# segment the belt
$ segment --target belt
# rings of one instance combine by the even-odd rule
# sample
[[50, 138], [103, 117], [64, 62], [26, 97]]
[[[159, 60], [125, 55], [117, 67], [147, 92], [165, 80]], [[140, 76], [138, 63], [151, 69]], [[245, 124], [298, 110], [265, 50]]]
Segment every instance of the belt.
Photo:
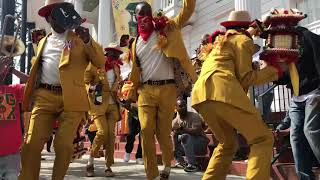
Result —
[[62, 93], [62, 87], [59, 85], [53, 85], [41, 83], [40, 82], [39, 87], [47, 90], [52, 91], [56, 93]]
[[171, 84], [175, 84], [175, 80], [173, 79], [170, 79], [166, 80], [160, 80], [152, 81], [154, 80], [149, 80], [143, 83], [143, 84], [152, 85], [160, 86], [161, 85]]

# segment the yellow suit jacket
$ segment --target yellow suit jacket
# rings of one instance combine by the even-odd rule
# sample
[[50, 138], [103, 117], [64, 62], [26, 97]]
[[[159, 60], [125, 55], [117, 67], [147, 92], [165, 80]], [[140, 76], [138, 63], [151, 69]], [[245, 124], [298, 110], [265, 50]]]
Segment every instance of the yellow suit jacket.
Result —
[[[64, 102], [64, 111], [89, 111], [89, 106], [84, 80], [84, 72], [90, 61], [96, 66], [100, 68], [104, 68], [104, 56], [102, 47], [95, 42], [91, 40], [91, 44], [85, 44], [74, 32], [69, 32], [67, 36], [66, 43], [65, 47], [62, 53], [59, 66], [60, 77], [60, 81], [62, 88], [63, 92], [62, 94]], [[39, 42], [38, 51], [33, 65], [30, 72], [30, 76], [26, 85], [23, 105], [23, 109], [27, 111], [31, 109], [33, 99], [32, 99], [34, 91], [38, 86], [41, 74], [41, 68], [42, 54], [47, 38], [51, 34], [49, 34]]]
[[94, 98], [93, 93], [89, 93], [89, 89], [90, 85], [97, 85], [100, 80], [98, 72], [98, 68], [94, 66], [94, 65], [90, 63], [86, 69], [84, 76], [85, 81], [88, 91], [88, 95], [90, 107], [90, 113], [101, 114], [105, 114], [106, 106], [108, 106], [109, 100], [109, 98], [114, 98], [116, 97], [117, 89], [119, 82], [119, 78], [114, 82], [111, 88], [109, 87], [109, 83], [106, 75], [105, 74], [107, 73], [104, 73], [104, 79], [102, 80], [103, 88], [103, 96], [102, 94], [103, 104], [101, 105], [95, 105], [94, 102]]
[[[84, 78], [85, 83], [87, 87], [88, 92], [90, 87], [91, 86], [97, 85], [100, 80], [98, 72], [98, 68], [94, 66], [94, 65], [90, 63], [87, 67], [85, 71]], [[109, 84], [106, 76], [105, 74], [102, 81], [101, 81], [103, 85], [103, 96], [107, 98], [109, 98], [110, 92]]]
[[[191, 61], [189, 57], [182, 38], [181, 30], [183, 26], [189, 19], [193, 13], [195, 8], [196, 0], [183, 0], [183, 6], [182, 11], [174, 18], [169, 20], [168, 28], [167, 37], [167, 42], [166, 46], [161, 49], [165, 55], [169, 58], [177, 59], [184, 70], [188, 74], [192, 81], [196, 82], [197, 76]], [[133, 82], [133, 87], [129, 92], [128, 99], [133, 101], [137, 101], [137, 97], [138, 95], [137, 91], [141, 83], [140, 81], [141, 73], [141, 68], [137, 65], [136, 46], [136, 39], [132, 47], [132, 55], [133, 65], [131, 73], [129, 80]]]
[[250, 86], [259, 84], [263, 84], [267, 82], [273, 81], [278, 79], [278, 74], [276, 69], [270, 66], [268, 66], [261, 70], [252, 70], [252, 58], [254, 51], [254, 45], [252, 39], [245, 35], [235, 30], [228, 30], [225, 36], [219, 36], [214, 44], [214, 48], [204, 62], [202, 68], [201, 73], [193, 89], [192, 96], [192, 104], [196, 109], [196, 105], [208, 100], [218, 101], [230, 104], [246, 111], [251, 112], [257, 111], [254, 107], [246, 94]]

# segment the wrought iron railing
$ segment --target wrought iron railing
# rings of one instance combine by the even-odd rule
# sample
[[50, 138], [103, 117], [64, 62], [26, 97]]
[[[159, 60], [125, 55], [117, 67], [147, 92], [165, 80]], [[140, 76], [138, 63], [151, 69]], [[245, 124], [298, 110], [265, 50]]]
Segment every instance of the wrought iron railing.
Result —
[[[276, 124], [276, 123], [281, 121], [284, 115], [288, 110], [290, 106], [291, 92], [292, 91], [284, 86], [280, 85], [267, 84], [269, 85], [264, 85], [263, 88], [257, 86], [253, 88], [254, 93], [255, 104], [256, 106], [260, 111], [265, 121], [269, 124]], [[269, 101], [267, 100], [271, 97], [272, 98], [272, 102], [271, 104], [265, 103], [262, 101]], [[266, 108], [270, 108], [270, 111], [264, 109]], [[265, 107], [263, 106], [268, 106], [270, 105], [270, 107]], [[269, 114], [265, 114], [263, 113], [268, 113], [269, 111]], [[269, 115], [272, 114], [272, 116]]]

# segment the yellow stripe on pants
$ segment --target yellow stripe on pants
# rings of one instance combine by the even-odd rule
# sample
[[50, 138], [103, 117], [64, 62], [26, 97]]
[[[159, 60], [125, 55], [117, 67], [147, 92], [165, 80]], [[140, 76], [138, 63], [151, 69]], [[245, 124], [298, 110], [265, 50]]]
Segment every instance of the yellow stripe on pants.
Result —
[[116, 123], [119, 119], [119, 109], [118, 105], [114, 104], [109, 104], [106, 109], [106, 110], [105, 114], [93, 115], [94, 119], [94, 121], [98, 130], [98, 131], [94, 139], [94, 141], [92, 145], [91, 154], [92, 157], [98, 157], [99, 151], [99, 150], [103, 144], [104, 145], [106, 153], [105, 154], [106, 166], [109, 167], [114, 163], [114, 156], [115, 134], [115, 125]]
[[210, 128], [214, 133], [219, 143], [215, 149], [202, 180], [225, 180], [227, 174], [234, 155], [237, 149], [235, 129], [246, 138], [247, 141], [250, 146], [250, 152], [248, 162], [246, 177], [247, 180], [270, 180], [270, 169], [272, 154], [273, 138], [272, 134], [263, 121], [258, 111], [255, 114], [247, 112], [228, 104], [216, 101], [207, 100], [206, 101], [195, 106], [195, 107], [200, 113], [208, 124]]
[[53, 121], [59, 119], [59, 127], [55, 135], [54, 146], [56, 155], [53, 168], [52, 176], [52, 180], [63, 180], [69, 166], [69, 164], [73, 154], [73, 141], [76, 135], [77, 129], [83, 117], [84, 119], [84, 112], [71, 112], [63, 111], [63, 99], [61, 94], [56, 94], [44, 89], [37, 89], [35, 93], [35, 101], [31, 116], [30, 122], [25, 143], [22, 148], [21, 157], [22, 170], [18, 180], [38, 180], [39, 176], [41, 156], [41, 152], [45, 143], [48, 141], [53, 129]]
[[159, 142], [162, 154], [162, 159], [165, 167], [171, 167], [171, 161], [173, 158], [173, 153], [171, 137], [170, 136], [172, 127], [171, 126], [174, 114], [174, 110], [176, 102], [176, 87], [173, 83], [168, 85], [156, 86], [146, 85], [142, 86], [139, 90], [138, 106], [138, 110], [139, 118], [141, 126], [141, 134], [143, 155], [144, 163], [146, 174], [148, 179], [151, 180], [160, 175], [159, 174], [157, 163], [156, 150], [154, 135], [156, 135], [158, 142]]

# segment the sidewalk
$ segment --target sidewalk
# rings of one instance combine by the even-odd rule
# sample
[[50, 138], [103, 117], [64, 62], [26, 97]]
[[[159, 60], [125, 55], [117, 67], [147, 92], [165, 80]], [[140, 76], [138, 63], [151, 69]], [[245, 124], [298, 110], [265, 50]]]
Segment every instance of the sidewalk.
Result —
[[[107, 179], [112, 180], [120, 179], [125, 180], [142, 180], [146, 179], [143, 165], [138, 165], [134, 162], [130, 162], [129, 164], [125, 163], [120, 159], [115, 159], [116, 162], [113, 167], [113, 171], [117, 176], [113, 178], [108, 178], [104, 177], [104, 158], [95, 159], [95, 167], [96, 177], [90, 178], [85, 177], [85, 170], [88, 157], [89, 156], [85, 155], [79, 160], [74, 161], [76, 162], [71, 163], [68, 171], [65, 180], [93, 180], [91, 179], [99, 180], [103, 180]], [[50, 180], [51, 178], [52, 169], [54, 157], [54, 153], [48, 153], [44, 152], [42, 157], [46, 159], [42, 161], [40, 175], [40, 180]], [[171, 174], [171, 180], [200, 180], [202, 176], [203, 172], [191, 173], [187, 173], [180, 169], [173, 168]], [[240, 180], [245, 179], [240, 177], [231, 177], [231, 176], [226, 179], [229, 180]], [[160, 170], [162, 167], [159, 167]]]

